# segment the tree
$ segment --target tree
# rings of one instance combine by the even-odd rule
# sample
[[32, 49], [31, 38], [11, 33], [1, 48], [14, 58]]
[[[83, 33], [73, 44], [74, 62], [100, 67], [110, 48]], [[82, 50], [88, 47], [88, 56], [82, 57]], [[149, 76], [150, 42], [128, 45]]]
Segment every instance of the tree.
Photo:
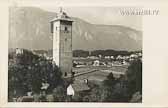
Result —
[[103, 82], [103, 85], [106, 86], [115, 86], [113, 85], [117, 82], [116, 81], [114, 77], [112, 71]]
[[113, 100], [113, 93], [114, 87], [116, 83], [116, 79], [114, 78], [113, 73], [111, 73], [106, 77], [108, 78], [103, 81], [103, 85], [101, 87], [101, 101], [108, 102], [112, 102]]
[[141, 93], [142, 93], [142, 64], [141, 60], [137, 59], [138, 60], [133, 61], [129, 67], [128, 68], [127, 75], [128, 87], [129, 95], [130, 93], [132, 97], [132, 94], [138, 91]]
[[20, 55], [14, 55], [14, 57], [13, 59], [9, 59], [8, 74], [8, 82], [9, 86], [8, 91], [9, 91], [9, 95], [10, 101], [12, 97], [16, 97], [20, 96], [27, 95], [26, 93], [29, 91], [31, 91], [34, 93], [40, 93], [42, 85], [42, 83], [46, 83], [46, 81], [50, 85], [47, 91], [48, 92], [50, 92], [59, 85], [63, 84], [63, 80], [61, 76], [62, 76], [60, 69], [54, 64], [43, 57], [38, 57], [40, 56], [35, 55], [31, 52], [26, 50], [24, 50], [24, 53]]

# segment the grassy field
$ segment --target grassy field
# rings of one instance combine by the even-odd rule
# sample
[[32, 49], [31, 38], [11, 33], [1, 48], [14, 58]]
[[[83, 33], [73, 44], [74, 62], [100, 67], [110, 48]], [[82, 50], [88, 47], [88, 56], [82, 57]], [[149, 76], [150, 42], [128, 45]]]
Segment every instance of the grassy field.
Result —
[[101, 82], [106, 79], [107, 75], [112, 72], [115, 78], [117, 78], [121, 75], [119, 74], [125, 74], [126, 70], [127, 72], [127, 67], [119, 66], [108, 67], [102, 66], [95, 67], [93, 66], [88, 66], [84, 67], [78, 68], [73, 68], [73, 72], [74, 70], [76, 73], [80, 73], [85, 72], [96, 69], [96, 71], [88, 73], [75, 77], [76, 80], [80, 81], [84, 81], [84, 79], [88, 79], [90, 81], [95, 81], [99, 83], [100, 82]]

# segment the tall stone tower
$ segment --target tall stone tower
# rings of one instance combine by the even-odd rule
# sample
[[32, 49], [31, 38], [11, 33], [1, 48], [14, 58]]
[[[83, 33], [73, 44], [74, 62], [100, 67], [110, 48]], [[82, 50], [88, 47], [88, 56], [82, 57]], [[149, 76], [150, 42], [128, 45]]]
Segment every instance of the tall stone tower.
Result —
[[60, 11], [56, 16], [51, 22], [51, 31], [53, 34], [53, 61], [57, 64], [55, 65], [59, 66], [63, 74], [63, 76], [71, 75], [72, 67], [72, 22], [73, 22], [71, 18], [64, 12], [63, 12], [61, 8]]

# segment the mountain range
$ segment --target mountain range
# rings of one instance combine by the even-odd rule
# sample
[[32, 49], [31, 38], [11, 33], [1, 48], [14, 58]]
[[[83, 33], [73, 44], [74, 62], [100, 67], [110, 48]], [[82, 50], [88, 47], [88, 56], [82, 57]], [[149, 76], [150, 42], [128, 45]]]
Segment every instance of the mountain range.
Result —
[[[138, 50], [142, 50], [142, 32], [125, 26], [119, 25], [106, 25], [94, 24], [87, 22], [83, 19], [72, 17], [73, 21], [72, 36], [72, 44], [73, 50], [98, 50], [102, 49], [102, 50], [106, 49], [123, 50], [134, 51]], [[52, 49], [52, 37], [50, 21], [56, 16], [56, 13], [43, 10], [39, 8], [31, 7], [13, 7], [9, 9], [10, 14], [9, 15], [9, 48], [22, 48], [34, 50], [47, 50]]]

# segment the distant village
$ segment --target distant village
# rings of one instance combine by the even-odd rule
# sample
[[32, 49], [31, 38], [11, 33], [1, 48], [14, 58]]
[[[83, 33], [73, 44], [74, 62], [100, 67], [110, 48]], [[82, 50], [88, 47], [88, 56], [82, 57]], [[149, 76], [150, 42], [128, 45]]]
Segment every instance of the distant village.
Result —
[[[109, 67], [114, 66], [120, 66], [129, 65], [131, 61], [133, 61], [137, 59], [140, 59], [142, 62], [142, 52], [140, 51], [137, 52], [133, 52], [128, 55], [122, 55], [112, 56], [114, 54], [111, 54], [111, 56], [102, 56], [101, 54], [95, 55], [96, 56], [91, 55], [91, 54], [86, 57], [74, 57], [73, 55], [73, 67], [80, 68], [80, 67], [91, 66], [105, 66]], [[48, 60], [52, 61], [53, 58], [52, 55], [51, 51], [39, 50], [32, 50], [33, 54], [38, 55], [38, 56], [46, 58]], [[15, 51], [16, 54], [19, 55], [17, 54], [22, 54], [24, 53], [24, 49], [20, 48], [16, 48]]]
[[[142, 53], [134, 53], [128, 56], [125, 56], [119, 55], [115, 57], [113, 56], [106, 56], [98, 55], [98, 57], [96, 56], [89, 56], [85, 58], [83, 57], [74, 57], [73, 62], [75, 65], [75, 67], [80, 67], [88, 65], [97, 66], [108, 66], [106, 67], [116, 66], [129, 65], [130, 62], [136, 59], [141, 59], [142, 61]], [[91, 61], [83, 61], [81, 60], [86, 60], [84, 59], [88, 59]]]

